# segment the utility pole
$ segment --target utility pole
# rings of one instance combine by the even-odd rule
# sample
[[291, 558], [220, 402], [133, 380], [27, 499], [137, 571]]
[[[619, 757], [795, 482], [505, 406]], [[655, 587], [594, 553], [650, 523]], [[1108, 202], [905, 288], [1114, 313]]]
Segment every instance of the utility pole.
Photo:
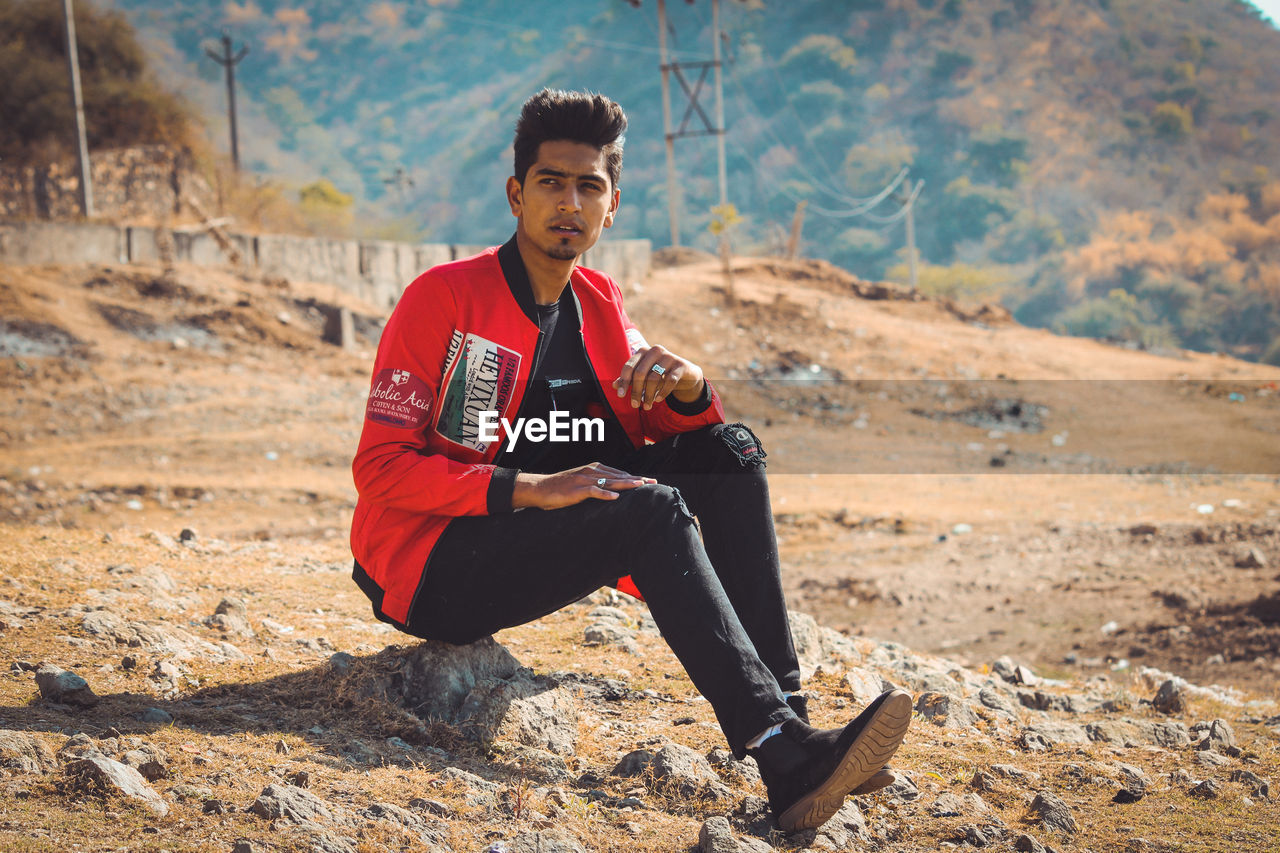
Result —
[[669, 79], [671, 68], [668, 62], [666, 39], [667, 35], [667, 23], [665, 5], [665, 0], [657, 0], [658, 20], [658, 33], [662, 99], [668, 194], [669, 220], [671, 245], [677, 248], [680, 244], [679, 226], [678, 222], [679, 190], [677, 181], [674, 150], [674, 136], [672, 130], [672, 116], [670, 98], [670, 83]]
[[76, 127], [78, 156], [77, 163], [79, 182], [79, 201], [82, 215], [87, 219], [94, 215], [94, 205], [91, 170], [88, 154], [85, 121], [78, 60], [78, 45], [75, 28], [73, 0], [63, 0], [69, 77]]
[[914, 203], [919, 196], [924, 184], [924, 180], [919, 180], [912, 186], [908, 184], [909, 189], [900, 214], [905, 217], [905, 227], [909, 267], [910, 285], [913, 291], [918, 288], [918, 255], [915, 242], [914, 213]]
[[[719, 17], [720, 0], [712, 0], [712, 24], [713, 58], [712, 62], [673, 62], [668, 60], [667, 43], [667, 21], [665, 0], [657, 0], [659, 52], [663, 99], [664, 136], [666, 145], [669, 213], [672, 246], [680, 246], [678, 215], [679, 188], [676, 175], [674, 148], [675, 139], [688, 136], [717, 135], [718, 171], [720, 210], [727, 210], [728, 205], [721, 53]], [[673, 128], [670, 100], [670, 77], [673, 73], [689, 101], [678, 128]], [[708, 73], [714, 69], [715, 99], [714, 120], [708, 115], [699, 101]], [[691, 86], [681, 69], [700, 69], [696, 82]], [[703, 128], [699, 130], [689, 130], [689, 122], [695, 111], [702, 122]], [[721, 252], [725, 256], [728, 238], [727, 232], [720, 232]], [[639, 0], [629, 0], [633, 6], [639, 6]]]
[[242, 46], [241, 50], [233, 57], [232, 52], [232, 38], [224, 31], [221, 38], [223, 51], [221, 56], [206, 47], [206, 54], [215, 61], [224, 67], [227, 91], [230, 132], [231, 153], [234, 169], [238, 172], [240, 168], [236, 113], [235, 90], [235, 66], [244, 59], [249, 51], [248, 46]]

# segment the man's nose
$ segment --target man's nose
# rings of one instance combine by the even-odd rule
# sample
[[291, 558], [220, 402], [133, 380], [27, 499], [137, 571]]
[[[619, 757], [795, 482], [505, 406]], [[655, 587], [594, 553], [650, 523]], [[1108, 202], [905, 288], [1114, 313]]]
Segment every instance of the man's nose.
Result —
[[580, 195], [578, 189], [572, 186], [567, 186], [562, 193], [560, 199], [558, 207], [562, 211], [576, 211], [580, 209]]

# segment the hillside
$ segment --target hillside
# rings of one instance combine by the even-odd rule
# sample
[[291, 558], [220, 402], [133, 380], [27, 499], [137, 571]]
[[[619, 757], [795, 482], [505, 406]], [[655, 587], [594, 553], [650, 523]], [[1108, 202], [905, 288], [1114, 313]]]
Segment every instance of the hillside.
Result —
[[[857, 199], [876, 193], [902, 167], [925, 186], [914, 216], [926, 290], [1003, 301], [1025, 323], [1153, 346], [1181, 346], [1263, 360], [1280, 360], [1280, 193], [1280, 131], [1270, 82], [1280, 77], [1280, 33], [1239, 0], [907, 0], [846, 2], [725, 3], [730, 196], [743, 217], [734, 238], [749, 253], [777, 249], [799, 199], [809, 201], [805, 252], [869, 278], [905, 279], [902, 223], [884, 223], [900, 206], [891, 199], [866, 217], [851, 215]], [[619, 234], [668, 242], [654, 3], [588, 0], [566, 3], [304, 3], [169, 4], [146, 0], [114, 0], [146, 36], [167, 80], [199, 105], [220, 145], [226, 134], [220, 69], [203, 55], [203, 43], [225, 28], [252, 50], [238, 71], [244, 162], [253, 171], [298, 188], [323, 176], [357, 200], [361, 221], [378, 220], [387, 230], [449, 242], [497, 243], [510, 227], [502, 196], [512, 124], [520, 102], [539, 86], [590, 87], [617, 97], [632, 117]], [[714, 145], [697, 138], [679, 141], [684, 242], [707, 247], [715, 189]], [[671, 41], [678, 60], [708, 59], [708, 4], [671, 3]]]
[[[0, 271], [0, 383], [10, 404], [0, 416], [1, 654], [10, 666], [0, 685], [0, 840], [11, 851], [102, 849], [309, 851], [647, 851], [728, 850], [865, 849], [901, 853], [963, 842], [996, 850], [1266, 850], [1276, 821], [1278, 616], [1277, 369], [1193, 353], [1152, 354], [1029, 330], [987, 311], [916, 299], [820, 263], [736, 260], [736, 307], [725, 304], [714, 261], [660, 269], [627, 298], [646, 335], [701, 359], [735, 415], [754, 424], [767, 447], [790, 605], [847, 634], [796, 618], [818, 720], [836, 725], [888, 681], [912, 690], [920, 712], [896, 762], [901, 781], [881, 794], [856, 798], [825, 831], [780, 838], [762, 821], [753, 764], [725, 762], [711, 719], [637, 603], [607, 593], [497, 638], [529, 673], [504, 676], [491, 693], [513, 706], [427, 724], [411, 715], [412, 652], [376, 621], [349, 578], [350, 457], [359, 427], [377, 312], [316, 284], [251, 280], [195, 268], [7, 268]], [[136, 799], [102, 795], [82, 761], [112, 757], [146, 774]], [[320, 343], [319, 305], [338, 302], [357, 312], [361, 341], [353, 353]], [[99, 698], [58, 693], [42, 661], [80, 674]], [[1106, 413], [1115, 396], [1129, 403], [1127, 418]]]

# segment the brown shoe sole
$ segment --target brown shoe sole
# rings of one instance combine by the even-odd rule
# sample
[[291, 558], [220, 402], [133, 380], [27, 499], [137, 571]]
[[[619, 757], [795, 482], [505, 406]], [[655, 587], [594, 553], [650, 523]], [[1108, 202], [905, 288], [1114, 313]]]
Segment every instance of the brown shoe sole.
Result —
[[903, 741], [911, 720], [913, 705], [910, 694], [895, 689], [884, 701], [850, 746], [829, 777], [783, 812], [778, 820], [781, 830], [788, 832], [820, 826], [841, 808], [846, 797], [880, 772]]

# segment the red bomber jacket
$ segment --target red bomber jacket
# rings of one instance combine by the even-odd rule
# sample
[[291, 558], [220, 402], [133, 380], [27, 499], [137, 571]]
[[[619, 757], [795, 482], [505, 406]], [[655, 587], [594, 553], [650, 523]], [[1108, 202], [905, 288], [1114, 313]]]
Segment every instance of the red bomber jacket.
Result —
[[[407, 287], [384, 328], [376, 358], [363, 428], [352, 469], [358, 496], [351, 533], [356, 582], [371, 600], [379, 617], [405, 625], [431, 550], [453, 517], [510, 512], [516, 470], [493, 464], [506, 441], [500, 426], [498, 440], [486, 442], [479, 427], [479, 412], [494, 411], [514, 423], [531, 370], [539, 333], [530, 289], [513, 287], [509, 279], [526, 275], [513, 240], [505, 246], [427, 270]], [[603, 273], [577, 266], [568, 281], [578, 305], [587, 357], [602, 389], [608, 389], [629, 355], [648, 346], [625, 312], [618, 286]], [[718, 394], [708, 385], [709, 405], [698, 415], [681, 415], [664, 401], [648, 411], [630, 406], [629, 397], [604, 392], [615, 417], [635, 447], [725, 420]], [[626, 578], [621, 588], [634, 590]]]

